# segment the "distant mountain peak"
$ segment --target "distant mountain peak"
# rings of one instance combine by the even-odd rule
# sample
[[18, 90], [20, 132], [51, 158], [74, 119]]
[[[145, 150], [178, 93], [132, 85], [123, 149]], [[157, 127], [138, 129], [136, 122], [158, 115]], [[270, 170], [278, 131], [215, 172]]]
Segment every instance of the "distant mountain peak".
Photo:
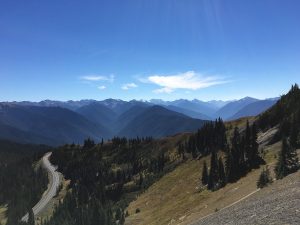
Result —
[[252, 97], [247, 96], [237, 101], [250, 101], [254, 100], [255, 101], [260, 100]]

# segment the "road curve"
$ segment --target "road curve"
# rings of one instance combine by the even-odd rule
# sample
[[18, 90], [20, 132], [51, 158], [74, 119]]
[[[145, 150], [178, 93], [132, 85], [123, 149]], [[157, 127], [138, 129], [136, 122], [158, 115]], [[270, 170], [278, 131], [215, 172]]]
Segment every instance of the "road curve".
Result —
[[[32, 208], [33, 210], [34, 215], [37, 215], [50, 201], [56, 194], [58, 188], [60, 183], [59, 173], [57, 172], [55, 167], [50, 163], [49, 158], [50, 157], [52, 153], [50, 152], [44, 155], [42, 159], [42, 164], [44, 168], [48, 171], [49, 180], [49, 184], [48, 188], [45, 193], [37, 204]], [[28, 213], [24, 216], [23, 216], [21, 220], [24, 222], [27, 222], [28, 220]]]

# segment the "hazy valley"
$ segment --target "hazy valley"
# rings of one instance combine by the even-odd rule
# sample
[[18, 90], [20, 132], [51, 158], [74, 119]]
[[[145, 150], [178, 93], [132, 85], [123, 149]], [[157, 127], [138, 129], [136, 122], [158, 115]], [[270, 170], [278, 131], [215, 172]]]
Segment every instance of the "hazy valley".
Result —
[[157, 138], [172, 135], [183, 132], [188, 132], [195, 131], [203, 125], [207, 120], [214, 120], [220, 117], [224, 120], [230, 120], [248, 116], [255, 116], [269, 108], [277, 102], [278, 98], [262, 100], [247, 97], [240, 100], [234, 100], [226, 102], [218, 101], [204, 102], [197, 100], [178, 100], [170, 102], [161, 100], [139, 101], [133, 100], [128, 102], [120, 100], [110, 99], [102, 101], [88, 100], [63, 102], [46, 100], [41, 102], [4, 102], [0, 103], [0, 138], [8, 139], [20, 142], [53, 145], [57, 145], [67, 143], [82, 143], [85, 138], [89, 137], [99, 142], [103, 137], [106, 140], [114, 136], [135, 137], [151, 136]]

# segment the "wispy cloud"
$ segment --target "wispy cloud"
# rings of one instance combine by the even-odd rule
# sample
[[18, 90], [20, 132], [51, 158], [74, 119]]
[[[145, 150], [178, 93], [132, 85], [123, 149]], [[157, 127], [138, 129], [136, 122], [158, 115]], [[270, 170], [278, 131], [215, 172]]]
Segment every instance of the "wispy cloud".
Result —
[[169, 94], [173, 92], [174, 90], [167, 87], [163, 87], [163, 88], [153, 90], [154, 93], [159, 94], [164, 93], [168, 93]]
[[108, 76], [96, 75], [89, 75], [80, 77], [81, 80], [93, 82], [97, 81], [101, 81], [112, 82], [110, 83], [114, 82], [115, 77], [113, 74]]
[[106, 89], [106, 86], [102, 85], [103, 86], [98, 86], [98, 89], [102, 90]]
[[196, 90], [230, 82], [230, 81], [224, 78], [216, 76], [206, 76], [201, 74], [194, 71], [188, 71], [188, 72], [176, 74], [174, 75], [153, 75], [149, 76], [145, 79], [139, 81], [146, 83], [150, 83], [155, 84], [161, 87], [161, 88], [153, 90], [154, 93], [171, 93], [177, 89]]
[[122, 87], [120, 87], [124, 90], [127, 90], [138, 87], [135, 83], [129, 83], [122, 85]]

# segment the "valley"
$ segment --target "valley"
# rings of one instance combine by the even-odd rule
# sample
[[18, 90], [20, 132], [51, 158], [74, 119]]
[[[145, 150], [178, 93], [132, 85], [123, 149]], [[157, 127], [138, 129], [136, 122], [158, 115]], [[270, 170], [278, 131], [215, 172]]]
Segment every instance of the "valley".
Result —
[[300, 0], [253, 0], [249, 1], [233, 0], [127, 0], [86, 0], [22, 1], [8, 0], [0, 3], [0, 225], [300, 225]]
[[[167, 225], [172, 224], [218, 224], [222, 221], [235, 224], [235, 219], [242, 220], [249, 224], [253, 221], [263, 221], [267, 224], [273, 220], [272, 212], [278, 211], [273, 222], [287, 222], [297, 224], [297, 211], [290, 212], [290, 220], [285, 219], [286, 208], [297, 206], [298, 160], [286, 168], [278, 163], [286, 157], [296, 158], [290, 146], [298, 146], [298, 131], [296, 125], [300, 122], [297, 116], [299, 89], [295, 84], [288, 94], [281, 97], [276, 104], [258, 116], [245, 117], [223, 122], [221, 118], [215, 121], [206, 121], [194, 119], [180, 113], [171, 111], [161, 106], [147, 106], [135, 105], [108, 112], [109, 117], [104, 117], [107, 124], [117, 120], [119, 128], [129, 131], [122, 137], [114, 137], [108, 140], [87, 138], [82, 144], [70, 143], [56, 147], [36, 146], [36, 148], [52, 149], [41, 159], [50, 176], [50, 185], [45, 193], [45, 183], [40, 193], [41, 198], [34, 197], [30, 202], [36, 225], [60, 225], [62, 220], [67, 224], [126, 224], [130, 225], [147, 224]], [[2, 221], [7, 221], [7, 225], [21, 225], [23, 221], [32, 221], [32, 217], [24, 207], [15, 212], [18, 217], [11, 217], [12, 204], [3, 199], [0, 217]], [[94, 103], [79, 110], [81, 115], [89, 113], [85, 120], [91, 122], [98, 118], [97, 114], [108, 110]], [[44, 115], [39, 111], [48, 112], [48, 106], [25, 106], [26, 116], [33, 112], [37, 115]], [[265, 183], [262, 189], [258, 189], [258, 179], [267, 168], [273, 184]], [[14, 110], [5, 116], [12, 122], [16, 122], [19, 114]], [[287, 131], [281, 120], [290, 123], [291, 118], [295, 121]], [[208, 180], [203, 180], [204, 169], [207, 162]], [[4, 154], [4, 159], [14, 161], [10, 152]], [[276, 208], [274, 198], [281, 202], [282, 207]], [[263, 212], [256, 212], [255, 204], [259, 204]], [[64, 110], [66, 108], [56, 108], [54, 112]], [[288, 134], [288, 141], [280, 137]], [[9, 148], [10, 144], [3, 143], [3, 147]], [[285, 198], [294, 200], [287, 203]], [[155, 131], [159, 136], [151, 136]], [[34, 163], [37, 169], [41, 164]], [[20, 217], [22, 211], [26, 216]], [[138, 136], [143, 133], [149, 136]], [[10, 108], [20, 106], [4, 106]], [[192, 130], [188, 130], [190, 126], [194, 126]], [[283, 150], [287, 151], [283, 157]], [[30, 180], [24, 176], [23, 180]], [[20, 144], [15, 144], [17, 149]], [[270, 209], [265, 205], [270, 205]]]
[[212, 101], [206, 102], [198, 100], [186, 100], [182, 99], [173, 101], [154, 100], [146, 101], [125, 101], [113, 99], [108, 99], [101, 101], [92, 100], [70, 101], [64, 102], [47, 100], [39, 102], [0, 102], [0, 138], [25, 143], [45, 144], [55, 146], [67, 143], [78, 143], [82, 144], [85, 138], [90, 137], [96, 141], [107, 140], [115, 136], [123, 136], [128, 138], [132, 138], [138, 136], [151, 136], [155, 138], [159, 138], [183, 132], [194, 132], [199, 128], [207, 121], [214, 120], [219, 117], [225, 120], [230, 120], [248, 116], [255, 116], [271, 107], [279, 99], [265, 100], [261, 100], [247, 97], [239, 100], [225, 101]]

